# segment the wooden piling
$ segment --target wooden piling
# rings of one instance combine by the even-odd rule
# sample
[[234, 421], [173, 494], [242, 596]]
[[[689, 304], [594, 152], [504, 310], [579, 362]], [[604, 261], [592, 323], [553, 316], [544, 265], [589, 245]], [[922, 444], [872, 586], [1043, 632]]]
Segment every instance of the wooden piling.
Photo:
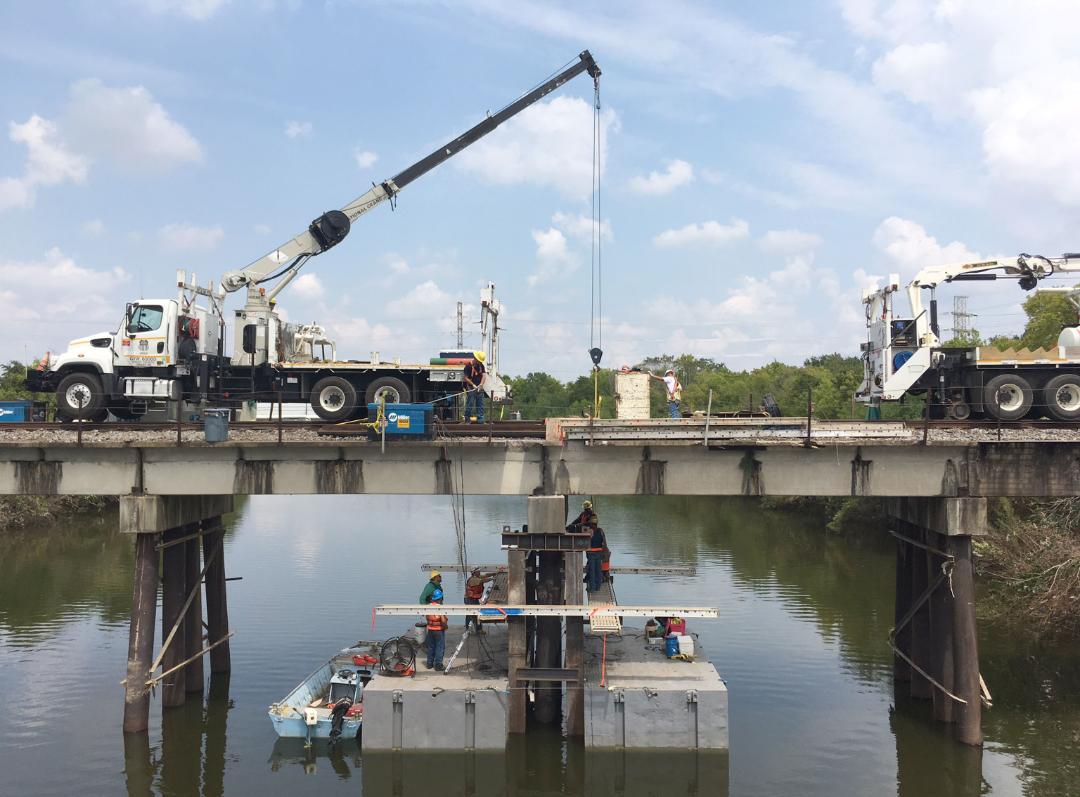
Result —
[[[953, 647], [954, 643], [953, 622], [953, 599], [947, 579], [935, 590], [930, 599], [930, 624], [931, 652], [929, 673], [947, 690], [953, 692], [954, 680]], [[936, 687], [933, 691], [933, 707], [935, 720], [950, 723], [954, 721], [955, 701]], [[931, 564], [929, 577], [934, 580], [940, 575], [942, 566], [946, 560], [941, 556], [931, 552], [929, 556]], [[940, 535], [928, 532], [927, 536], [932, 547], [942, 550], [946, 548], [947, 540]]]
[[[162, 551], [162, 640], [167, 639], [169, 633], [178, 621], [183, 624], [181, 613], [186, 598], [185, 585], [186, 581], [185, 572], [186, 565], [185, 544], [167, 545]], [[179, 671], [162, 681], [162, 707], [180, 706], [185, 702], [186, 682], [183, 671]], [[181, 628], [161, 657], [162, 672], [168, 670], [182, 662], [185, 658], [184, 629]], [[188, 525], [166, 531], [163, 542], [167, 543], [190, 532]]]
[[[208, 632], [207, 643], [211, 645], [227, 636], [229, 631], [226, 578], [224, 562], [224, 529], [219, 518], [213, 518], [204, 523], [203, 546], [203, 554], [204, 562], [209, 562], [205, 577], [206, 609]], [[225, 673], [231, 671], [231, 660], [230, 645], [228, 641], [224, 641], [209, 652], [211, 673]], [[213, 552], [218, 546], [222, 547], [212, 559]]]
[[134, 582], [130, 624], [123, 729], [124, 733], [141, 733], [148, 730], [150, 702], [150, 688], [146, 683], [153, 657], [159, 572], [159, 561], [157, 547], [160, 534], [137, 534], [135, 542], [135, 559]]
[[[507, 620], [508, 630], [508, 667], [509, 693], [507, 701], [507, 733], [512, 734], [524, 734], [526, 730], [526, 691], [517, 680], [518, 670], [526, 666], [526, 638], [525, 617], [512, 617]], [[508, 555], [508, 603], [524, 603], [525, 593], [525, 566], [526, 550], [509, 550]]]
[[966, 705], [958, 705], [954, 711], [957, 723], [956, 736], [962, 743], [981, 746], [983, 739], [981, 724], [981, 694], [975, 610], [975, 593], [971, 553], [971, 536], [949, 536], [947, 550], [954, 558], [952, 585], [955, 597], [953, 601], [953, 664], [955, 693], [966, 701]]
[[[904, 539], [896, 538], [896, 558], [894, 601], [894, 628], [898, 626], [909, 611], [911, 603], [912, 578], [910, 545]], [[907, 684], [911, 679], [910, 665], [899, 655], [895, 655], [893, 674], [895, 684]], [[911, 656], [911, 632], [910, 625], [906, 625], [895, 632], [894, 643], [897, 649], [907, 656]]]
[[203, 647], [203, 627], [201, 571], [200, 555], [201, 555], [200, 539], [196, 537], [184, 542], [185, 570], [185, 599], [194, 591], [194, 598], [190, 603], [185, 617], [183, 637], [185, 659], [192, 659], [182, 672], [184, 676], [187, 693], [202, 693], [204, 686], [204, 671], [203, 656], [199, 654]]
[[[922, 669], [929, 672], [930, 651], [931, 645], [930, 638], [929, 603], [924, 603], [915, 613], [910, 622], [911, 630], [911, 658]], [[928, 558], [926, 550], [917, 546], [910, 546], [912, 576], [911, 597], [912, 601], [918, 601], [928, 586]], [[911, 697], [921, 699], [931, 699], [933, 686], [919, 672], [911, 671]], [[923, 533], [919, 532], [917, 541], [922, 542]]]

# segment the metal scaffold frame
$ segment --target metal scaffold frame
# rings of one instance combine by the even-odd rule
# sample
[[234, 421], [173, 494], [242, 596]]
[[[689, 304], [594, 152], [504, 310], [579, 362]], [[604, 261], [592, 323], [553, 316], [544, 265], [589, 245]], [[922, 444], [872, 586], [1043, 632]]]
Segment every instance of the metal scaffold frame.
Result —
[[501, 606], [453, 604], [442, 605], [394, 604], [377, 605], [372, 609], [373, 615], [390, 616], [411, 616], [435, 613], [450, 616], [478, 615], [482, 617], [575, 617], [587, 618], [598, 615], [613, 615], [623, 617], [670, 617], [719, 618], [719, 609], [715, 607], [685, 606], [626, 606], [622, 605], [600, 606], [578, 605], [536, 605], [514, 604]]

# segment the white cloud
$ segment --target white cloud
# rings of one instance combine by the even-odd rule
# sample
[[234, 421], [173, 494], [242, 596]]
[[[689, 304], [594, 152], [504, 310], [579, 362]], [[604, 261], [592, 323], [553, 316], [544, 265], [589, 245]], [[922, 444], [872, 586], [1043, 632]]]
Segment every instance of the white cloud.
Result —
[[[1075, 157], [1070, 135], [1063, 133], [1080, 125], [1080, 58], [1075, 51], [1075, 32], [1080, 24], [1080, 6], [1072, 0], [1049, 0], [1021, 5], [1013, 0], [981, 0], [977, 2], [918, 0], [842, 0], [842, 10], [850, 28], [874, 50], [873, 77], [878, 88], [898, 94], [918, 108], [927, 110], [951, 129], [973, 133], [981, 143], [983, 166], [1001, 189], [1020, 189], [1036, 199], [1047, 199], [1073, 208], [1080, 204], [1080, 164]], [[1027, 201], [1025, 210], [1040, 214], [1040, 205]]]
[[94, 219], [86, 222], [81, 225], [81, 229], [84, 234], [93, 237], [99, 237], [105, 233], [105, 224], [99, 219]]
[[550, 228], [545, 231], [537, 230], [532, 230], [532, 236], [536, 246], [536, 254], [539, 259], [558, 261], [566, 261], [568, 258], [567, 239], [561, 230]]
[[313, 132], [313, 124], [309, 121], [305, 121], [289, 120], [286, 124], [284, 131], [285, 135], [290, 139], [303, 138], [307, 138], [311, 136]]
[[401, 336], [393, 331], [388, 325], [378, 322], [371, 322], [364, 318], [354, 317], [330, 317], [325, 323], [327, 330], [338, 345], [339, 357], [356, 358], [373, 350], [380, 349], [388, 343], [396, 343], [401, 340]]
[[377, 154], [371, 151], [356, 149], [354, 152], [354, 156], [357, 164], [360, 169], [367, 169], [374, 165], [377, 162], [378, 158]]
[[454, 298], [442, 290], [434, 280], [426, 280], [413, 288], [403, 296], [397, 299], [386, 302], [385, 311], [388, 317], [407, 319], [433, 319], [452, 312], [456, 312], [456, 302]]
[[691, 164], [683, 160], [677, 159], [669, 162], [664, 172], [651, 171], [647, 176], [636, 176], [631, 179], [629, 184], [631, 190], [637, 193], [649, 195], [666, 195], [678, 188], [690, 184], [694, 179], [694, 172]]
[[35, 114], [24, 123], [9, 122], [9, 137], [11, 141], [25, 146], [27, 151], [22, 177], [8, 177], [0, 179], [0, 211], [14, 207], [28, 207], [33, 204], [37, 188], [41, 186], [53, 186], [68, 181], [80, 184], [85, 181], [89, 168], [89, 162], [85, 158], [69, 150], [60, 139], [56, 124]]
[[681, 228], [665, 230], [653, 238], [654, 245], [665, 248], [706, 244], [719, 245], [747, 238], [749, 234], [749, 225], [745, 220], [734, 218], [726, 225], [716, 221], [689, 224]]
[[766, 252], [774, 254], [791, 254], [811, 252], [819, 247], [823, 242], [821, 236], [796, 229], [787, 229], [785, 230], [771, 230], [765, 233], [758, 242], [761, 249]]
[[30, 356], [42, 356], [47, 349], [54, 352], [65, 350], [67, 341], [116, 325], [126, 297], [117, 294], [131, 279], [125, 269], [97, 270], [80, 265], [56, 247], [48, 250], [41, 260], [21, 261], [0, 257], [0, 284], [6, 287], [0, 291], [0, 355], [5, 359], [24, 359], [23, 343], [30, 345]]
[[185, 17], [195, 21], [204, 21], [212, 17], [228, 4], [230, 0], [136, 0], [143, 6], [152, 13], [179, 16]]
[[[593, 151], [592, 136], [593, 106], [578, 97], [559, 96], [529, 107], [478, 142], [460, 153], [453, 161], [456, 168], [486, 182], [497, 185], [512, 185], [526, 183], [555, 189], [569, 198], [588, 197], [591, 191]], [[617, 129], [617, 116], [610, 108], [601, 112], [601, 165], [605, 162], [608, 132]]]
[[564, 277], [576, 270], [579, 264], [579, 257], [569, 249], [566, 235], [559, 229], [550, 226], [547, 230], [532, 230], [532, 237], [536, 247], [537, 270], [528, 276], [527, 283], [530, 287]]
[[942, 245], [920, 225], [913, 221], [893, 216], [882, 221], [873, 234], [873, 244], [899, 266], [903, 266], [905, 270], [913, 272], [925, 267], [957, 262], [968, 262], [982, 260], [981, 255], [971, 250], [961, 242], [957, 241]]
[[290, 284], [289, 288], [297, 295], [301, 298], [307, 300], [314, 300], [322, 298], [325, 292], [322, 284], [318, 276], [312, 273], [306, 273], [299, 276]]
[[560, 211], [553, 214], [551, 221], [553, 226], [562, 231], [569, 236], [586, 241], [591, 241], [593, 236], [598, 230], [603, 239], [608, 240], [612, 239], [612, 229], [609, 220], [602, 220], [598, 225], [589, 217], [582, 214], [568, 214]]
[[224, 237], [224, 231], [221, 226], [201, 227], [184, 223], [173, 223], [162, 227], [158, 231], [158, 238], [162, 248], [170, 252], [203, 252], [213, 250]]
[[63, 123], [64, 129], [79, 149], [95, 157], [108, 158], [119, 167], [134, 171], [162, 171], [184, 163], [201, 163], [204, 157], [201, 145], [185, 127], [173, 119], [163, 106], [143, 86], [123, 87], [109, 87], [97, 79], [85, 79], [73, 84]]

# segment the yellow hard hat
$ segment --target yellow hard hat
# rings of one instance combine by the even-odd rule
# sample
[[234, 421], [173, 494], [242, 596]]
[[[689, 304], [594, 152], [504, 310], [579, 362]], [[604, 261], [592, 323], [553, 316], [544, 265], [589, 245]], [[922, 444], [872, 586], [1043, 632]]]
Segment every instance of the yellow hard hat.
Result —
[[587, 500], [583, 501], [582, 506], [583, 510], [591, 510], [593, 505], [591, 501], [590, 500]]
[[480, 351], [474, 352], [475, 359], [482, 363], [486, 360], [486, 356], [484, 352]]
[[433, 580], [434, 579], [438, 577], [442, 577], [440, 572], [436, 570], [432, 570], [430, 573], [429, 579]]

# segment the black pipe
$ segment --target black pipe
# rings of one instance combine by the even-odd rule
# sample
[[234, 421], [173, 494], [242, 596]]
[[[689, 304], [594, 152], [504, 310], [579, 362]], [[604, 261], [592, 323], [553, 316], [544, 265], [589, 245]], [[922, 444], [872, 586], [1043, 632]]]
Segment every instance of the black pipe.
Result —
[[940, 333], [938, 319], [938, 303], [935, 297], [930, 300], [930, 324], [933, 334], [940, 339]]

